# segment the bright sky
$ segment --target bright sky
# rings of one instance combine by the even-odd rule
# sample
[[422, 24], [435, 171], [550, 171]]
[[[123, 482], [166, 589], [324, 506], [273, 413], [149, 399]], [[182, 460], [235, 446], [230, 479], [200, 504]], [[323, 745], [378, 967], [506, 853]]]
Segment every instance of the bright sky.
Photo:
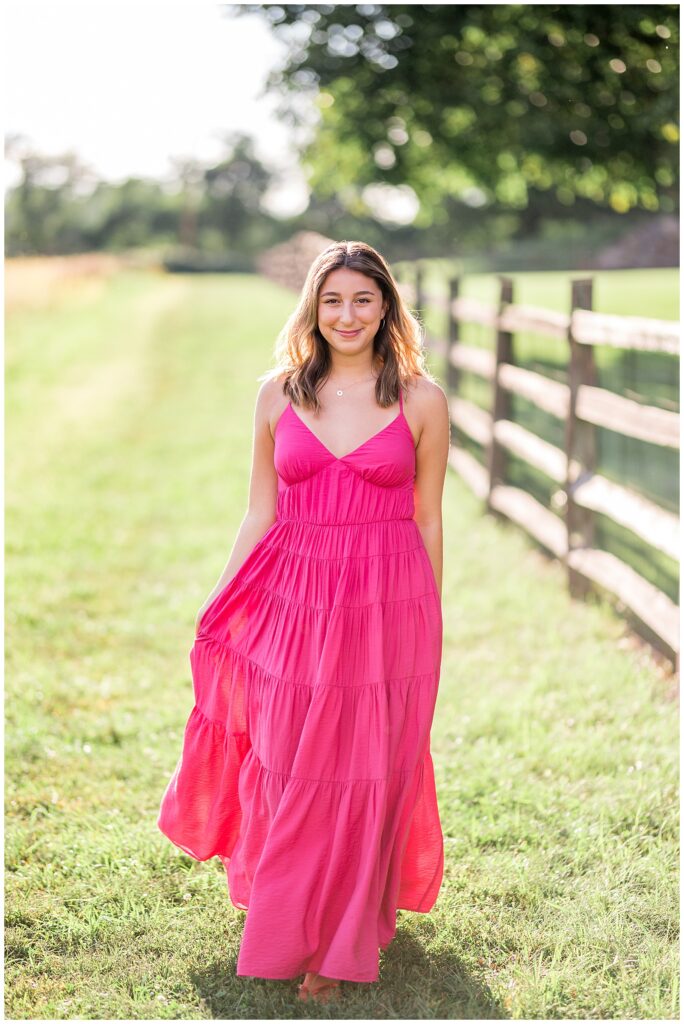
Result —
[[[288, 130], [276, 120], [274, 97], [256, 99], [270, 69], [280, 63], [283, 47], [259, 15], [226, 18], [219, 4], [200, 2], [186, 3], [120, 2], [58, 3], [6, 0], [4, 7], [5, 132], [26, 134], [42, 153], [55, 154], [71, 147], [100, 176], [115, 181], [136, 174], [158, 178], [170, 176], [170, 157], [210, 159], [226, 154], [218, 137], [238, 129], [253, 135], [257, 154], [269, 168], [285, 168], [288, 182], [268, 199], [273, 213], [295, 213], [306, 206], [307, 187], [288, 141]], [[5, 186], [17, 182], [17, 166], [6, 161]]]

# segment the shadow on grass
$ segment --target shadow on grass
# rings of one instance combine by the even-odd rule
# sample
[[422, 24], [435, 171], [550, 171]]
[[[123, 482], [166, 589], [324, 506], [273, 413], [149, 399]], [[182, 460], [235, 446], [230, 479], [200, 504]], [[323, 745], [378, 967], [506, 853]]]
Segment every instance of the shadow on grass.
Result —
[[208, 967], [206, 973], [192, 978], [212, 1019], [466, 1019], [506, 1019], [509, 1015], [490, 991], [471, 975], [458, 956], [447, 949], [434, 949], [428, 952], [418, 938], [399, 927], [395, 938], [381, 955], [379, 980], [371, 984], [343, 981], [336, 1000], [327, 1005], [300, 1002], [297, 997], [297, 987], [304, 974], [294, 979], [278, 980], [236, 976], [236, 957], [222, 964]]

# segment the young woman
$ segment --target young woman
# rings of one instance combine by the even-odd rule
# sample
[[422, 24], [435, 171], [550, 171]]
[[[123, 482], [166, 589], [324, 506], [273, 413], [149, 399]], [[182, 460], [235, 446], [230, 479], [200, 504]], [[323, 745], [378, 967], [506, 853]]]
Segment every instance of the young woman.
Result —
[[223, 574], [198, 613], [191, 661], [195, 702], [186, 725], [182, 753], [162, 800], [157, 825], [170, 840], [196, 860], [221, 857], [233, 906], [247, 911], [236, 974], [286, 980], [304, 974], [298, 997], [326, 1001], [342, 979], [370, 983], [379, 977], [379, 953], [395, 936], [397, 908], [427, 913], [436, 901], [443, 873], [443, 842], [429, 741], [441, 666], [442, 495], [449, 448], [449, 420], [446, 396], [424, 367], [420, 325], [406, 307], [384, 258], [364, 242], [339, 242], [328, 247], [312, 264], [297, 306], [278, 339], [276, 368], [265, 377], [256, 400], [249, 506]]

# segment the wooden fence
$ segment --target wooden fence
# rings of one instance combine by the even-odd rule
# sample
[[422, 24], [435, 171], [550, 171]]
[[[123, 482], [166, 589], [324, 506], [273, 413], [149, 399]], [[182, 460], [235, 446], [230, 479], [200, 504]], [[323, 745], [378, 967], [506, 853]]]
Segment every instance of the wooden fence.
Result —
[[[600, 314], [592, 311], [592, 279], [572, 280], [569, 314], [513, 303], [513, 280], [501, 275], [498, 308], [459, 295], [461, 279], [451, 279], [449, 300], [424, 294], [420, 265], [412, 282], [401, 278], [402, 293], [421, 314], [428, 303], [447, 312], [447, 339], [427, 337], [428, 348], [443, 356], [453, 435], [449, 463], [485, 503], [487, 510], [514, 521], [565, 565], [572, 596], [583, 597], [592, 584], [618, 600], [640, 633], [669, 657], [679, 671], [679, 607], [670, 597], [613, 554], [596, 546], [595, 513], [601, 513], [677, 562], [680, 517], [630, 488], [605, 478], [596, 469], [596, 427], [600, 427], [659, 446], [679, 450], [679, 414], [632, 400], [598, 386], [594, 352], [595, 345], [679, 355], [679, 324], [672, 321]], [[567, 384], [515, 364], [514, 335], [523, 331], [563, 340], [568, 346]], [[506, 483], [506, 456], [512, 453], [559, 485], [550, 503], [560, 514], [555, 513], [522, 488]], [[564, 447], [555, 446], [511, 419], [511, 398], [516, 394], [564, 424]], [[477, 375], [491, 385], [491, 412], [459, 395], [461, 371]], [[492, 351], [471, 346], [462, 342], [460, 327], [464, 322], [485, 325], [495, 335]], [[481, 445], [485, 453], [484, 465], [462, 446], [463, 436]]]

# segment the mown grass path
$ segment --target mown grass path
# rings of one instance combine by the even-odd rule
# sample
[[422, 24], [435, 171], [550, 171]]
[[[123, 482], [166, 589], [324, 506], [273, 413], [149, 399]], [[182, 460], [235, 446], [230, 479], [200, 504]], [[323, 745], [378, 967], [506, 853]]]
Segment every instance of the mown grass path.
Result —
[[379, 985], [343, 985], [343, 1000], [331, 1007], [308, 1008], [296, 1000], [296, 983], [236, 978], [235, 965], [244, 915], [230, 905], [221, 862], [197, 863], [174, 848], [155, 828], [159, 800], [176, 760], [192, 699], [188, 660], [195, 612], [221, 572], [245, 508], [256, 379], [269, 365], [272, 340], [292, 305], [292, 295], [252, 276], [183, 278], [127, 270], [86, 288], [52, 292], [48, 301], [15, 305], [7, 319], [6, 594], [6, 1017], [169, 1019], [336, 1017], [359, 1018], [677, 1018], [678, 833], [677, 712], [671, 686], [645, 654], [622, 640], [624, 625], [603, 603], [570, 601], [562, 570], [539, 554], [521, 532], [481, 515], [480, 505], [451, 472], [445, 486], [444, 660], [432, 742], [447, 858], [443, 891], [429, 916], [400, 911], [397, 937], [382, 959]]

